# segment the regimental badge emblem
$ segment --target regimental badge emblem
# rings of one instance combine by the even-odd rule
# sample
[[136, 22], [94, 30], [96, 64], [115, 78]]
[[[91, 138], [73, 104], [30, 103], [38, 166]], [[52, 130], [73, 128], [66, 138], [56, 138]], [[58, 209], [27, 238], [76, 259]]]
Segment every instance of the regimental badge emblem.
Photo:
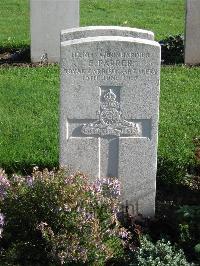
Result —
[[136, 123], [130, 122], [124, 119], [122, 113], [120, 109], [120, 104], [116, 99], [116, 95], [111, 89], [103, 95], [102, 100], [100, 104], [100, 110], [98, 113], [99, 119], [93, 123], [85, 124], [81, 127], [81, 132], [86, 135], [98, 135], [102, 136], [107, 135], [112, 135], [121, 136], [125, 135], [134, 136], [139, 136], [139, 131], [138, 127]]

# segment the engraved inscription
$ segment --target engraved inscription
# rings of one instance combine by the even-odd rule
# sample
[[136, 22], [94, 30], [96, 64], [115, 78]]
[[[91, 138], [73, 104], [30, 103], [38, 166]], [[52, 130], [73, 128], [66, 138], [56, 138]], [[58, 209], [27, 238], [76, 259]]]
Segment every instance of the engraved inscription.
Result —
[[[150, 57], [150, 53], [148, 52], [128, 52], [104, 51], [100, 50], [99, 53], [100, 57], [105, 58], [140, 58], [138, 59], [148, 58]], [[94, 58], [94, 54], [90, 52], [86, 51], [81, 51], [83, 52], [73, 52], [72, 54], [72, 58]]]
[[100, 81], [105, 81], [103, 80], [110, 81], [133, 80], [137, 79], [139, 75], [150, 76], [159, 74], [157, 70], [153, 68], [140, 69], [134, 68], [127, 68], [120, 69], [114, 68], [108, 67], [110, 68], [102, 68], [94, 67], [96, 68], [89, 67], [88, 69], [86, 68], [68, 68], [64, 67], [65, 74], [70, 75], [76, 75], [80, 76], [81, 75], [83, 80], [86, 81], [93, 81], [91, 80]]
[[98, 112], [99, 118], [97, 121], [88, 124], [84, 124], [82, 127], [81, 132], [86, 135], [98, 135], [102, 136], [107, 135], [114, 135], [119, 136], [123, 135], [134, 136], [139, 136], [139, 129], [137, 125], [137, 124], [128, 121], [123, 118], [122, 113], [120, 110], [120, 103], [116, 100], [116, 96], [114, 92], [110, 89], [110, 90], [106, 92], [103, 96], [100, 106], [100, 111]]
[[151, 55], [149, 52], [144, 50], [143, 52], [136, 50], [130, 52], [118, 51], [114, 51], [107, 49], [105, 50], [100, 48], [99, 47], [95, 53], [86, 50], [77, 52], [73, 52], [68, 56], [71, 56], [72, 61], [80, 61], [84, 60], [83, 68], [79, 66], [83, 64], [76, 63], [71, 64], [73, 65], [68, 65], [69, 60], [63, 61], [63, 70], [66, 75], [73, 76], [77, 76], [84, 81], [119, 81], [128, 80], [132, 81], [137, 79], [142, 76], [151, 76], [158, 75], [158, 69], [154, 68], [149, 62]]

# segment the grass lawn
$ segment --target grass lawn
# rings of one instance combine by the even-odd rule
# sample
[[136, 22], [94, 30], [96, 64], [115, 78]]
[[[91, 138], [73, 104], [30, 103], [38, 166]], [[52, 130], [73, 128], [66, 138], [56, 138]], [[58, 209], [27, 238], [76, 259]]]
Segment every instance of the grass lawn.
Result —
[[[156, 40], [160, 40], [170, 35], [175, 35], [184, 32], [184, 8], [185, 0], [80, 0], [80, 26], [93, 25], [115, 25], [135, 27], [151, 30], [155, 33]], [[0, 48], [5, 48], [20, 47], [30, 45], [29, 22], [29, 0], [0, 0]]]
[[92, 25], [114, 25], [134, 27], [144, 29], [150, 30], [154, 32], [156, 40], [160, 40], [170, 35], [175, 35], [184, 32], [184, 16], [185, 0], [81, 0], [81, 26]]
[[30, 68], [4, 68], [0, 69], [0, 96], [1, 100], [0, 117], [0, 136], [0, 164], [11, 171], [15, 169], [32, 168], [34, 164], [50, 166], [58, 164], [58, 132], [59, 128], [58, 123], [58, 99], [59, 89], [58, 66], [52, 67]]
[[28, 6], [29, 0], [0, 0], [0, 48], [5, 48], [20, 47], [30, 45], [29, 30], [29, 8]]
[[[32, 167], [33, 164], [51, 166], [58, 165], [58, 138], [59, 124], [58, 120], [59, 94], [59, 68], [55, 66], [31, 68], [26, 67], [12, 68], [0, 68], [0, 96], [1, 100], [0, 117], [1, 130], [0, 151], [0, 163], [7, 169], [12, 170], [12, 168]], [[200, 129], [200, 125], [198, 121], [199, 113], [199, 106], [200, 68], [190, 68], [179, 66], [174, 67], [162, 67], [161, 76], [160, 124], [159, 125], [159, 157], [182, 164], [191, 163], [193, 159], [194, 153], [193, 138], [199, 135]]]
[[193, 138], [199, 136], [200, 131], [199, 114], [199, 98], [200, 78], [199, 80], [200, 72], [200, 68], [189, 68], [182, 66], [176, 67], [162, 67], [161, 74], [161, 92], [160, 105], [159, 150], [161, 155], [165, 157], [169, 157], [173, 159], [178, 158], [184, 161], [193, 159]]
[[[2, 104], [0, 108], [1, 137], [0, 142], [0, 163], [9, 170], [16, 166], [16, 169], [36, 164], [50, 166], [58, 164], [58, 105], [59, 83], [59, 69], [55, 66], [36, 68], [1, 68], [0, 73], [0, 95]], [[161, 74], [161, 91], [159, 141], [159, 157], [180, 164], [191, 163], [194, 156], [194, 146], [192, 141], [194, 137], [199, 135], [200, 127], [198, 121], [198, 93], [200, 85], [199, 76], [200, 72], [199, 68], [187, 68], [180, 66], [163, 67]], [[81, 26], [90, 25], [119, 25], [136, 27], [155, 31], [156, 39], [159, 40], [171, 35], [183, 33], [184, 29], [184, 0], [94, 0], [80, 0], [80, 22]], [[29, 0], [0, 0], [0, 25], [1, 29], [0, 42], [0, 48], [20, 47], [30, 44], [29, 31]]]
[[173, 67], [162, 67], [161, 72], [161, 84], [160, 107], [159, 137], [158, 158], [158, 176], [162, 176], [168, 183], [176, 179], [182, 179], [186, 168], [195, 164], [195, 151], [195, 147], [193, 140], [195, 137], [200, 136], [199, 109], [199, 92], [200, 82], [199, 78], [200, 74], [200, 67], [189, 68], [184, 66], [175, 66]]

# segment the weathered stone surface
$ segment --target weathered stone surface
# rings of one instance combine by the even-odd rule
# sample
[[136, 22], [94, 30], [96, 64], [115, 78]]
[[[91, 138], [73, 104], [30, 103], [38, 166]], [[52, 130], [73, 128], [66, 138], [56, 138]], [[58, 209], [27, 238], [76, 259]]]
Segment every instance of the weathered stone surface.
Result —
[[61, 31], [61, 41], [65, 41], [89, 37], [102, 36], [120, 36], [138, 38], [145, 39], [154, 40], [154, 33], [150, 31], [134, 28], [127, 27], [113, 26], [89, 26], [87, 27], [81, 27], [64, 30]]
[[30, 0], [30, 21], [31, 43], [31, 58], [32, 62], [40, 62], [41, 60], [45, 60], [52, 63], [55, 62], [59, 62], [60, 56], [60, 31], [63, 29], [79, 26], [79, 0]]
[[185, 63], [188, 64], [199, 64], [200, 62], [200, 1], [198, 0], [187, 0], [186, 20], [185, 41]]
[[61, 82], [60, 105], [60, 165], [87, 172], [91, 178], [110, 176], [118, 177], [122, 184], [122, 198], [124, 205], [127, 201], [133, 212], [151, 216], [154, 214], [156, 182], [157, 146], [158, 124], [160, 62], [160, 47], [158, 43], [153, 41], [128, 37], [110, 36], [100, 36], [61, 42]]

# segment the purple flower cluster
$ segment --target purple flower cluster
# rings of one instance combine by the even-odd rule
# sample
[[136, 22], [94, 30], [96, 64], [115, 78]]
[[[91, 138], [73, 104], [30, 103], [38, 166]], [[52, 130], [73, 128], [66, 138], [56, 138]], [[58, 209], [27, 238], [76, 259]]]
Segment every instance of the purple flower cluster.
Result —
[[27, 176], [26, 178], [26, 182], [29, 187], [32, 187], [34, 184], [34, 177], [32, 176]]
[[0, 198], [2, 201], [5, 197], [7, 193], [7, 189], [10, 187], [10, 183], [6, 176], [2, 174], [4, 173], [3, 172], [1, 173], [0, 174]]
[[129, 239], [131, 236], [130, 232], [128, 231], [124, 228], [120, 228], [119, 235], [121, 238], [125, 240], [125, 239]]
[[1, 214], [0, 212], [0, 238], [2, 238], [3, 227], [5, 223], [5, 217], [2, 212]]
[[108, 195], [106, 196], [116, 197], [120, 196], [120, 184], [119, 180], [112, 178], [99, 178], [101, 179], [97, 179], [97, 181], [93, 184], [93, 188], [96, 193], [105, 193]]
[[23, 185], [30, 187], [33, 187], [35, 183], [38, 180], [46, 182], [49, 178], [54, 178], [54, 171], [49, 171], [46, 169], [45, 168], [42, 172], [37, 169], [39, 169], [36, 165], [33, 169], [33, 171], [32, 175], [25, 176], [21, 176], [19, 175], [13, 174], [12, 179], [14, 182], [14, 183], [18, 185], [18, 186]]
[[17, 183], [17, 185], [20, 185], [24, 183], [25, 179], [24, 177], [14, 174], [13, 173], [12, 179], [14, 183]]
[[89, 222], [87, 221], [92, 221], [94, 218], [94, 213], [92, 212], [87, 211], [86, 208], [82, 207], [84, 208], [82, 208], [78, 206], [76, 212], [77, 210], [77, 214], [78, 212], [83, 218], [84, 223]]
[[6, 217], [1, 213], [0, 214], [0, 227], [3, 227], [5, 222], [4, 218]]

